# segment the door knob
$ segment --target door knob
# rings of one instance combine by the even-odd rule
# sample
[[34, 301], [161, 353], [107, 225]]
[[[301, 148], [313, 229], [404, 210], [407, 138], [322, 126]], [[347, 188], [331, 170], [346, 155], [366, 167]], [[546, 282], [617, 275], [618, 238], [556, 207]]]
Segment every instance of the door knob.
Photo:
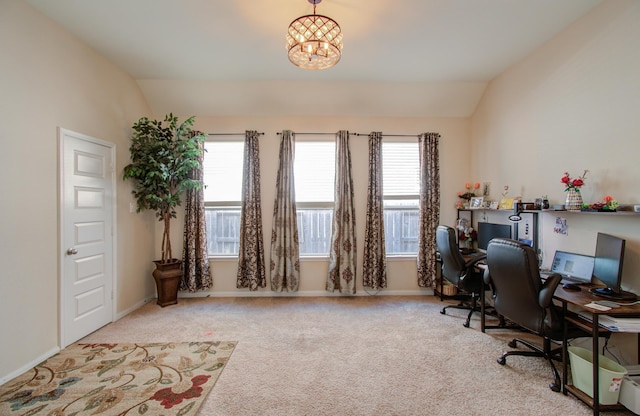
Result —
[[67, 251], [67, 255], [74, 255], [78, 253], [77, 249], [73, 248], [69, 248]]

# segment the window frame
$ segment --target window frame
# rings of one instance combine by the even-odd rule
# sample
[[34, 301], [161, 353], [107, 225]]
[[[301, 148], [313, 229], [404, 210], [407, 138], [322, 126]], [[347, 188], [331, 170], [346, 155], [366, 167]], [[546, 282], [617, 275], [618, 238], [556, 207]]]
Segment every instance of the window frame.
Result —
[[[214, 210], [221, 212], [237, 210], [241, 212], [242, 206], [242, 199], [236, 201], [224, 200], [226, 201], [204, 201], [205, 212]], [[239, 254], [239, 231], [238, 234], [238, 239], [237, 243], [238, 249], [235, 253], [210, 253], [209, 248], [210, 243], [209, 236], [212, 233], [207, 232], [207, 255], [209, 259], [237, 259]], [[240, 138], [228, 136], [219, 136], [215, 138], [207, 138], [205, 143], [242, 143], [242, 154], [244, 158], [244, 137]], [[240, 175], [242, 178], [244, 171], [243, 163], [239, 164]], [[204, 214], [207, 216], [206, 227], [208, 232], [210, 226], [208, 214]], [[240, 189], [238, 195], [242, 198], [242, 189]], [[205, 159], [207, 154], [206, 152], [205, 152]]]
[[[385, 145], [396, 143], [415, 145], [417, 164], [417, 194], [407, 194], [401, 195], [395, 194], [389, 195], [385, 195], [384, 186], [382, 199], [383, 203], [383, 214], [385, 218], [385, 247], [386, 257], [391, 259], [412, 258], [416, 258], [418, 254], [419, 222], [416, 225], [415, 232], [408, 236], [404, 236], [404, 231], [410, 231], [414, 228], [405, 229], [401, 227], [401, 235], [400, 240], [409, 239], [416, 241], [416, 251], [401, 251], [393, 252], [389, 250], [389, 229], [387, 228], [391, 226], [387, 220], [390, 211], [408, 211], [411, 216], [416, 217], [413, 219], [419, 221], [419, 192], [420, 186], [419, 179], [419, 149], [417, 141], [404, 139], [385, 139], [382, 144], [382, 153], [383, 167], [382, 171], [383, 181], [383, 185], [385, 180], [385, 171], [384, 167], [385, 153], [384, 151]], [[404, 208], [402, 205], [394, 206], [388, 206], [389, 203], [395, 201], [415, 201], [415, 205], [408, 205]], [[404, 217], [401, 222], [407, 221]], [[407, 220], [411, 221], [411, 217]]]
[[[309, 135], [311, 136], [300, 140], [296, 137], [296, 146], [294, 164], [294, 172], [299, 148], [303, 143], [331, 143], [333, 146], [332, 158], [333, 168], [331, 172], [332, 180], [328, 182], [332, 184], [332, 188], [331, 201], [300, 201], [296, 200], [297, 220], [298, 224], [299, 252], [300, 259], [309, 259], [313, 260], [330, 258], [330, 250], [332, 226], [333, 217], [335, 205], [335, 150], [336, 142], [335, 137], [328, 139], [320, 139], [318, 135]], [[305, 236], [304, 233], [304, 225], [300, 223], [299, 215], [301, 211], [310, 211], [308, 210], [330, 211], [331, 218], [329, 222], [330, 226], [328, 232], [328, 241], [324, 242], [328, 248], [325, 253], [303, 253], [302, 250]], [[300, 184], [294, 173], [294, 177], [296, 187]], [[298, 196], [298, 192], [296, 192], [296, 197]]]

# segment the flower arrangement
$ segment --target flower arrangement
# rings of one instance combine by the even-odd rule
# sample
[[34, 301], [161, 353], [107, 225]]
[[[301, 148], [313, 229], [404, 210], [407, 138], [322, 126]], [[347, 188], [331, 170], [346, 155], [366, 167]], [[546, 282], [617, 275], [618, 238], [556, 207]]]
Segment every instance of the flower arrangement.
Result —
[[618, 206], [619, 206], [619, 202], [610, 195], [606, 195], [603, 199], [604, 202], [598, 202], [587, 206], [587, 209], [591, 210], [604, 211], [616, 211]]
[[586, 174], [588, 173], [588, 170], [584, 170], [583, 174], [576, 178], [572, 179], [567, 171], [566, 171], [561, 179], [561, 183], [565, 184], [565, 191], [575, 190], [579, 191], [582, 186], [584, 185], [585, 181]]
[[[476, 192], [480, 187], [480, 183], [476, 182], [475, 184], [467, 183], [465, 185], [466, 192], [458, 192], [457, 195], [460, 198], [464, 200], [469, 201], [474, 197], [476, 196]], [[457, 209], [458, 208], [462, 208], [465, 204], [461, 201], [456, 204]]]
[[466, 218], [460, 218], [457, 222], [456, 227], [459, 232], [458, 236], [460, 242], [465, 242], [467, 247], [471, 247], [473, 241], [477, 240], [477, 233], [471, 226], [469, 222]]

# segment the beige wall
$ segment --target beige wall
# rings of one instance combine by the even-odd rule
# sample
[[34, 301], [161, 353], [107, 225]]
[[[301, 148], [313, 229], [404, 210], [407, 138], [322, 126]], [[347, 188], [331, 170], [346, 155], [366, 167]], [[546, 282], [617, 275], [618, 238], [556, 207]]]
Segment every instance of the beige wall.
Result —
[[[455, 222], [455, 211], [449, 208], [455, 204], [457, 188], [468, 179], [464, 169], [459, 169], [460, 149], [469, 149], [469, 121], [464, 119], [401, 118], [327, 117], [196, 117], [196, 128], [207, 133], [226, 132], [243, 132], [247, 129], [255, 129], [266, 134], [260, 138], [261, 168], [261, 188], [266, 259], [268, 264], [276, 177], [278, 165], [279, 137], [277, 133], [285, 129], [301, 132], [335, 132], [342, 129], [365, 134], [375, 130], [390, 134], [416, 134], [434, 130], [442, 134], [440, 150], [442, 187], [443, 193], [442, 205], [445, 209], [441, 217], [442, 223], [451, 224]], [[365, 294], [362, 285], [362, 260], [365, 225], [368, 167], [368, 137], [351, 137], [352, 168], [355, 193], [358, 261], [357, 294]], [[390, 259], [388, 265], [388, 287], [385, 293], [404, 294], [432, 293], [417, 286], [416, 258]], [[215, 285], [207, 294], [218, 296], [240, 295], [252, 296], [273, 295], [268, 284], [266, 289], [251, 293], [246, 289], [236, 289], [237, 260], [215, 260], [211, 261]], [[328, 259], [315, 260], [302, 259], [300, 290], [295, 296], [310, 295], [329, 295], [325, 290], [328, 267]], [[182, 247], [180, 240], [182, 217], [172, 229], [176, 247]], [[298, 135], [296, 140], [333, 140], [332, 136], [325, 137]], [[384, 140], [398, 140], [390, 137]], [[462, 157], [469, 157], [467, 152]]]
[[[413, 134], [426, 131], [441, 132], [442, 223], [454, 223], [456, 194], [467, 181], [491, 182], [494, 196], [504, 184], [528, 199], [547, 193], [555, 204], [564, 198], [559, 178], [566, 169], [575, 175], [585, 169], [590, 170], [583, 196], [593, 202], [608, 192], [624, 203], [640, 203], [637, 183], [640, 171], [636, 160], [639, 148], [640, 51], [640, 3], [634, 0], [610, 0], [492, 82], [472, 120], [419, 118], [259, 117], [197, 117], [197, 127], [208, 132], [239, 132], [253, 128], [267, 133], [261, 140], [263, 201], [265, 236], [270, 230], [278, 146], [276, 133], [284, 129], [327, 132], [342, 129], [365, 133], [372, 131]], [[3, 270], [0, 281], [1, 344], [0, 379], [46, 356], [58, 346], [58, 267], [57, 130], [59, 126], [117, 144], [117, 313], [126, 313], [154, 294], [149, 258], [155, 258], [160, 243], [155, 238], [156, 225], [152, 214], [129, 214], [130, 186], [118, 179], [127, 160], [131, 124], [150, 111], [135, 81], [20, 0], [0, 1], [0, 139], [3, 145], [0, 160], [2, 207], [1, 225]], [[629, 288], [640, 292], [640, 224], [635, 218], [569, 215], [570, 235], [562, 238], [548, 231], [555, 216], [544, 213], [542, 242], [547, 260], [558, 245], [589, 253], [593, 252], [596, 230], [604, 230], [629, 239], [624, 279]], [[359, 268], [361, 264], [366, 181], [366, 138], [354, 139], [352, 148], [358, 214]], [[389, 291], [416, 291], [414, 261], [389, 263]], [[303, 263], [301, 290], [323, 292], [327, 263], [322, 261]], [[235, 262], [214, 262], [214, 293], [235, 292]], [[180, 227], [178, 223], [172, 228], [179, 244]], [[362, 292], [360, 270], [358, 291]]]
[[[547, 194], [552, 203], [561, 204], [564, 200], [563, 187], [559, 181], [565, 171], [579, 176], [585, 168], [589, 170], [582, 194], [585, 202], [596, 202], [609, 193], [622, 203], [640, 204], [640, 165], [638, 161], [640, 148], [640, 2], [633, 0], [617, 0], [605, 2], [561, 34], [490, 83], [472, 120], [473, 168], [475, 180], [491, 182], [498, 191], [505, 185], [510, 185], [511, 196], [522, 195], [526, 201]], [[541, 214], [541, 239], [545, 263], [549, 263], [557, 248], [593, 255], [597, 232], [602, 231], [625, 238], [627, 243], [623, 274], [623, 286], [640, 294], [640, 217], [584, 214], [556, 214]], [[556, 217], [564, 217], [568, 220], [569, 234], [565, 236], [552, 233]]]
[[2, 145], [0, 156], [1, 196], [0, 234], [2, 238], [0, 288], [0, 333], [2, 337], [0, 344], [0, 379], [48, 355], [58, 347], [59, 282], [58, 277], [58, 157], [57, 128], [61, 127], [116, 144], [117, 208], [117, 305], [119, 314], [135, 307], [155, 293], [150, 277], [154, 240], [153, 219], [128, 213], [130, 187], [121, 180], [122, 168], [128, 159], [129, 128], [137, 118], [150, 111], [134, 80], [22, 1], [4, 0], [0, 3], [0, 114], [0, 138]]

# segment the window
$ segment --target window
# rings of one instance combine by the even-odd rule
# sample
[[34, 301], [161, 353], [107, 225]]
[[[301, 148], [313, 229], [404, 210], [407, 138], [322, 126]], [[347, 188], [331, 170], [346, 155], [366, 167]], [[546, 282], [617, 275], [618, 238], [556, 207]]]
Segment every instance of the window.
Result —
[[383, 173], [383, 198], [385, 233], [385, 248], [388, 256], [399, 255], [416, 255], [418, 250], [419, 178], [419, 150], [417, 142], [383, 142], [382, 147]]
[[295, 145], [294, 176], [300, 256], [325, 256], [329, 254], [330, 248], [334, 198], [335, 158], [335, 142], [331, 141], [314, 142], [310, 141], [298, 141]]
[[[329, 253], [333, 212], [335, 164], [335, 145], [334, 141], [312, 142], [300, 141], [295, 144], [294, 174], [300, 249], [300, 254], [304, 256], [325, 256]], [[208, 246], [208, 255], [213, 256], [237, 256], [239, 249], [244, 141], [213, 141], [205, 143], [206, 152], [204, 158], [204, 180], [206, 187], [204, 191]]]
[[240, 220], [241, 209], [244, 141], [211, 141], [205, 143], [205, 152], [203, 165], [204, 181], [206, 186], [204, 190], [205, 207], [208, 247], [208, 255], [213, 256], [234, 256], [238, 254], [239, 250]]

